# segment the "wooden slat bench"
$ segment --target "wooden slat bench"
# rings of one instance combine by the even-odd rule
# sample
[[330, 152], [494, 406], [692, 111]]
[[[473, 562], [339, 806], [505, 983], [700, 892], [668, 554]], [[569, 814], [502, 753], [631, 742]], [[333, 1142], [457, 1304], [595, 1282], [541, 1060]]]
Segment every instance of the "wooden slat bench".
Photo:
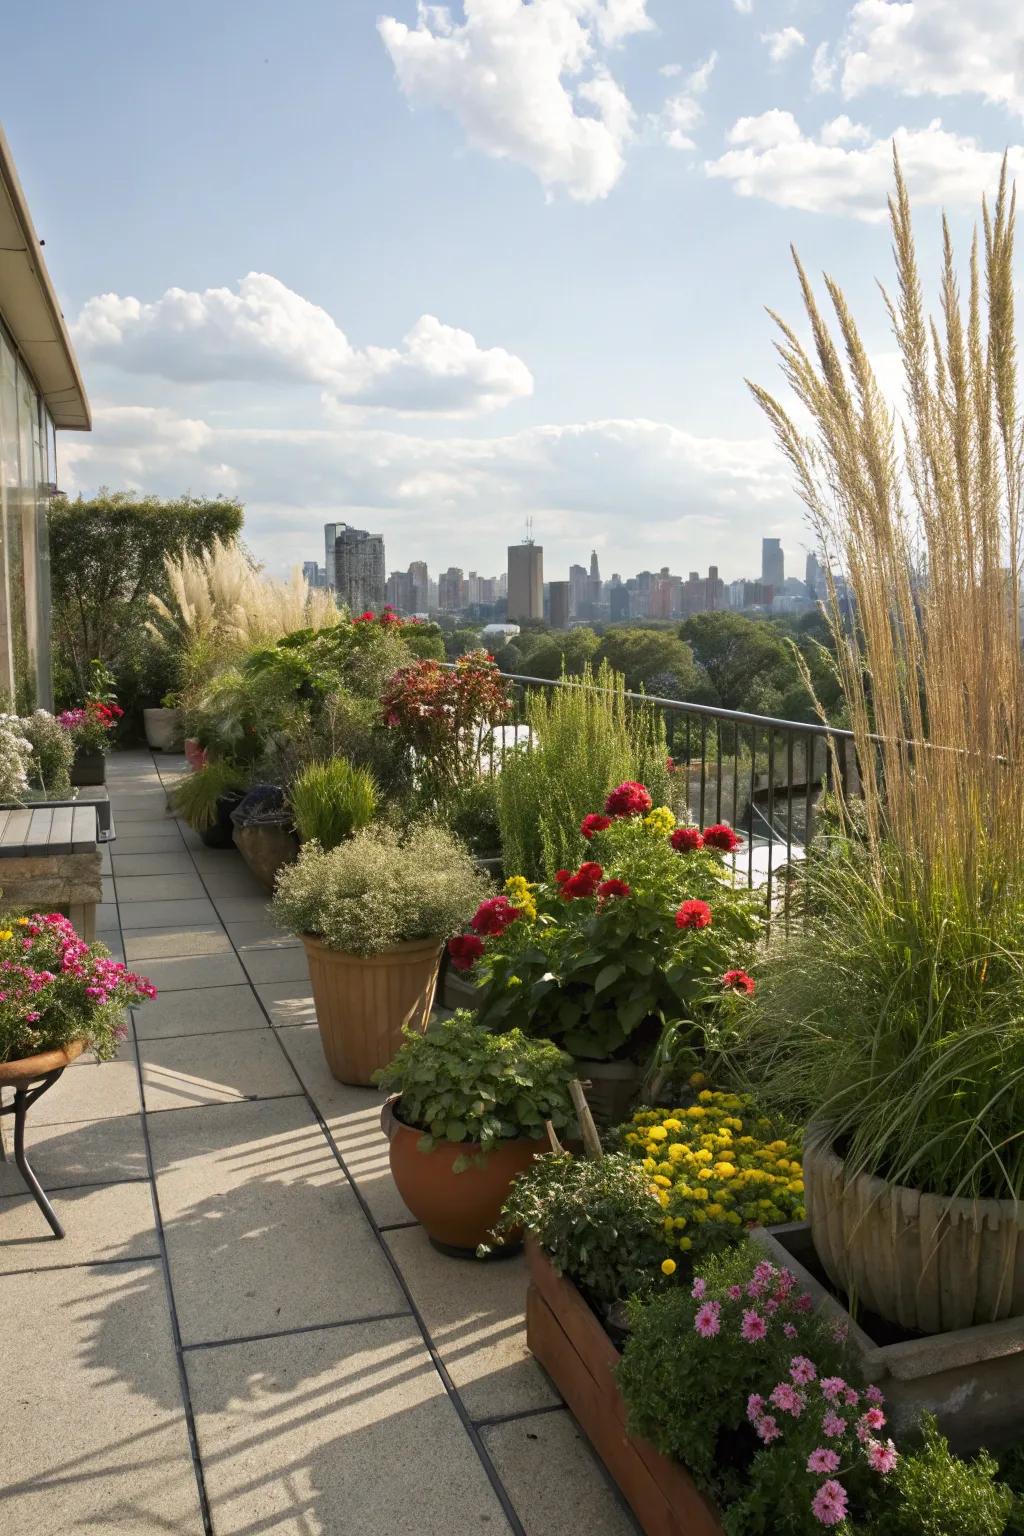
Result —
[[0, 808], [0, 905], [6, 907], [67, 908], [68, 916], [83, 939], [91, 942], [95, 937], [95, 908], [102, 898], [100, 832], [96, 803], [39, 806], [35, 808]]

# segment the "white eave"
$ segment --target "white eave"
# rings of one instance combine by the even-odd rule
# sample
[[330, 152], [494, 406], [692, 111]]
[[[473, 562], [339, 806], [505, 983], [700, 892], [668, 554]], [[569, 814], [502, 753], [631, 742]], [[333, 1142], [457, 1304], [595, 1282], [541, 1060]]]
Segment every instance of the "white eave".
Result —
[[91, 427], [90, 407], [63, 315], [50, 279], [6, 137], [0, 127], [0, 313], [27, 366], [57, 428], [88, 431]]

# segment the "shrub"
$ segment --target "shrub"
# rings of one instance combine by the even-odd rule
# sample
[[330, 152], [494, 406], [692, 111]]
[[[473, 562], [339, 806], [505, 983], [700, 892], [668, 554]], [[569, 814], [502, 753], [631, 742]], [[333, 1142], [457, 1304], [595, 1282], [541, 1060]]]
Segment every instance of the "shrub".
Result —
[[404, 843], [393, 829], [374, 825], [358, 831], [349, 841], [328, 852], [311, 842], [303, 847], [297, 861], [279, 874], [273, 905], [278, 922], [295, 933], [313, 935], [329, 947], [354, 955], [374, 955], [405, 941], [444, 938], [458, 928], [488, 889], [467, 851], [444, 830], [430, 825], [415, 828]]
[[52, 798], [64, 798], [71, 792], [70, 773], [75, 754], [75, 746], [71, 735], [55, 717], [44, 710], [38, 709], [31, 715], [22, 719], [20, 723], [25, 738], [31, 745], [32, 757], [29, 767], [29, 783]]
[[878, 1536], [968, 1536], [1002, 1536], [1015, 1499], [1010, 1488], [994, 1480], [999, 1470], [994, 1460], [984, 1452], [971, 1462], [954, 1457], [931, 1415], [923, 1420], [923, 1446], [902, 1454], [892, 1475], [891, 1502], [888, 1498], [871, 1529]]
[[545, 1252], [558, 1274], [567, 1274], [597, 1307], [607, 1307], [663, 1282], [660, 1266], [664, 1258], [660, 1210], [649, 1179], [632, 1157], [614, 1152], [597, 1159], [556, 1152], [539, 1157], [528, 1171], [515, 1179], [494, 1238], [500, 1244], [506, 1236], [525, 1229]]
[[303, 841], [315, 841], [326, 850], [332, 849], [373, 820], [377, 807], [377, 787], [371, 774], [342, 757], [308, 764], [290, 786], [289, 795], [297, 830]]
[[429, 796], [438, 802], [468, 779], [476, 777], [493, 750], [493, 726], [507, 715], [509, 707], [506, 687], [496, 666], [484, 650], [473, 650], [461, 656], [451, 668], [430, 660], [420, 661], [393, 674], [381, 700], [382, 719], [416, 755], [417, 774]]
[[501, 853], [500, 832], [497, 805], [497, 776], [483, 776], [470, 778], [445, 795], [438, 809], [438, 815], [455, 835], [468, 845], [473, 853], [482, 858], [495, 857]]
[[540, 1139], [545, 1135], [545, 1121], [550, 1120], [556, 1131], [563, 1130], [574, 1117], [567, 1084], [573, 1075], [572, 1061], [548, 1042], [530, 1040], [517, 1029], [498, 1036], [481, 1028], [471, 1013], [461, 1010], [425, 1033], [406, 1029], [406, 1040], [391, 1063], [377, 1075], [378, 1084], [386, 1091], [401, 1093], [397, 1113], [403, 1123], [424, 1132], [417, 1145], [427, 1152], [439, 1141], [480, 1144], [480, 1158], [461, 1157], [453, 1164], [455, 1173], [480, 1160], [504, 1141], [515, 1138]]
[[16, 1060], [51, 1049], [60, 1049], [81, 1038], [101, 1061], [110, 1057], [127, 1033], [125, 1009], [157, 995], [150, 982], [109, 957], [109, 951], [101, 944], [85, 945], [67, 919], [56, 913], [44, 915], [35, 913], [28, 917], [0, 917], [0, 1062]]
[[0, 714], [0, 802], [19, 802], [28, 785], [31, 764], [32, 744], [24, 733], [23, 722], [15, 714]]
[[246, 778], [238, 768], [222, 760], [215, 760], [206, 763], [203, 767], [185, 776], [175, 787], [172, 794], [173, 809], [195, 830], [201, 832], [209, 828], [217, 816], [220, 802], [228, 796], [239, 795], [246, 788]]

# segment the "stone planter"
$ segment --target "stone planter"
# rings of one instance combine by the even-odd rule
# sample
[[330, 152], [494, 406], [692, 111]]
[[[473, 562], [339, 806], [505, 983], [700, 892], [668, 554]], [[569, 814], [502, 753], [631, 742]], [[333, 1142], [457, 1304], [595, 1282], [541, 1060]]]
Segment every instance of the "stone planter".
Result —
[[181, 709], [162, 708], [147, 708], [143, 710], [144, 727], [147, 744], [153, 751], [179, 752], [183, 749], [184, 735], [184, 717]]
[[71, 785], [80, 787], [105, 785], [106, 754], [98, 748], [76, 747], [75, 755], [70, 772]]
[[363, 957], [332, 950], [310, 935], [301, 935], [307, 956], [313, 995], [323, 1047], [332, 1074], [343, 1083], [370, 1087], [375, 1072], [389, 1063], [402, 1043], [402, 1029], [407, 1025], [424, 1032], [433, 1004], [442, 947], [437, 940], [419, 940], [401, 944], [380, 954]]
[[1012, 1201], [947, 1198], [891, 1183], [868, 1174], [849, 1175], [841, 1158], [820, 1138], [809, 1137], [803, 1160], [807, 1212], [816, 1252], [828, 1277], [838, 1289], [881, 1318], [907, 1329], [930, 1334], [959, 1330], [1024, 1314], [1024, 1205]]
[[503, 1142], [488, 1155], [482, 1167], [476, 1164], [457, 1173], [452, 1168], [459, 1157], [479, 1157], [480, 1144], [439, 1142], [429, 1151], [421, 1151], [418, 1144], [423, 1132], [400, 1121], [395, 1110], [400, 1098], [396, 1095], [385, 1104], [380, 1124], [388, 1138], [392, 1176], [405, 1204], [424, 1228], [432, 1244], [444, 1251], [471, 1258], [493, 1230], [514, 1178], [530, 1167], [534, 1156], [550, 1150], [546, 1140], [515, 1139]]
[[656, 1451], [649, 1443], [628, 1433], [625, 1407], [614, 1376], [620, 1354], [599, 1320], [569, 1279], [556, 1273], [545, 1255], [531, 1239], [526, 1244], [530, 1281], [527, 1297], [527, 1344], [554, 1383], [634, 1513], [645, 1536], [723, 1536], [717, 1513], [696, 1487], [685, 1468]]
[[788, 1267], [816, 1301], [816, 1311], [844, 1324], [864, 1382], [875, 1382], [885, 1394], [889, 1429], [896, 1437], [915, 1434], [924, 1411], [934, 1414], [955, 1453], [971, 1457], [984, 1447], [997, 1452], [1018, 1443], [1024, 1411], [1024, 1316], [924, 1337], [900, 1332], [869, 1317], [859, 1303], [856, 1318], [822, 1283], [823, 1276], [807, 1222], [766, 1229], [756, 1229], [751, 1235], [775, 1265]]
[[273, 891], [278, 873], [297, 858], [299, 847], [298, 839], [289, 826], [271, 822], [234, 827], [234, 842], [248, 868], [269, 893]]

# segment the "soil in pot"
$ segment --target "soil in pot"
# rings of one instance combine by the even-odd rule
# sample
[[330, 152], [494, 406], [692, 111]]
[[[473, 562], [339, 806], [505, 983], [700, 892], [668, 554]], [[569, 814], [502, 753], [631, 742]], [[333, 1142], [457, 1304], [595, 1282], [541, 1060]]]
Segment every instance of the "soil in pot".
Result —
[[[530, 1167], [533, 1157], [549, 1150], [547, 1141], [520, 1139], [503, 1142], [489, 1154], [481, 1165], [475, 1162], [458, 1174], [453, 1171], [455, 1162], [461, 1157], [479, 1157], [479, 1144], [440, 1142], [427, 1152], [418, 1149], [422, 1131], [403, 1124], [394, 1112], [390, 1130], [390, 1166], [396, 1185], [408, 1208], [424, 1228], [432, 1244], [453, 1256], [474, 1257], [477, 1246], [485, 1242], [498, 1220], [513, 1179]], [[500, 1254], [515, 1252], [515, 1244], [496, 1250]]]
[[332, 950], [310, 935], [302, 935], [310, 972], [312, 990], [323, 1047], [332, 1074], [343, 1083], [372, 1087], [374, 1073], [389, 1063], [401, 1045], [403, 1026], [425, 1031], [432, 1009], [442, 948], [439, 941], [421, 940], [404, 943], [380, 954], [363, 957]]
[[71, 784], [76, 787], [99, 786], [105, 783], [106, 756], [100, 749], [86, 749], [78, 747], [70, 771]]
[[273, 891], [279, 870], [297, 859], [299, 848], [298, 837], [286, 825], [263, 823], [234, 828], [234, 842], [251, 872], [267, 891]]
[[215, 815], [209, 825], [199, 831], [199, 836], [206, 847], [213, 849], [230, 849], [234, 847], [234, 828], [231, 819], [231, 813], [239, 803], [242, 797], [241, 792], [233, 792], [223, 796], [218, 800]]

